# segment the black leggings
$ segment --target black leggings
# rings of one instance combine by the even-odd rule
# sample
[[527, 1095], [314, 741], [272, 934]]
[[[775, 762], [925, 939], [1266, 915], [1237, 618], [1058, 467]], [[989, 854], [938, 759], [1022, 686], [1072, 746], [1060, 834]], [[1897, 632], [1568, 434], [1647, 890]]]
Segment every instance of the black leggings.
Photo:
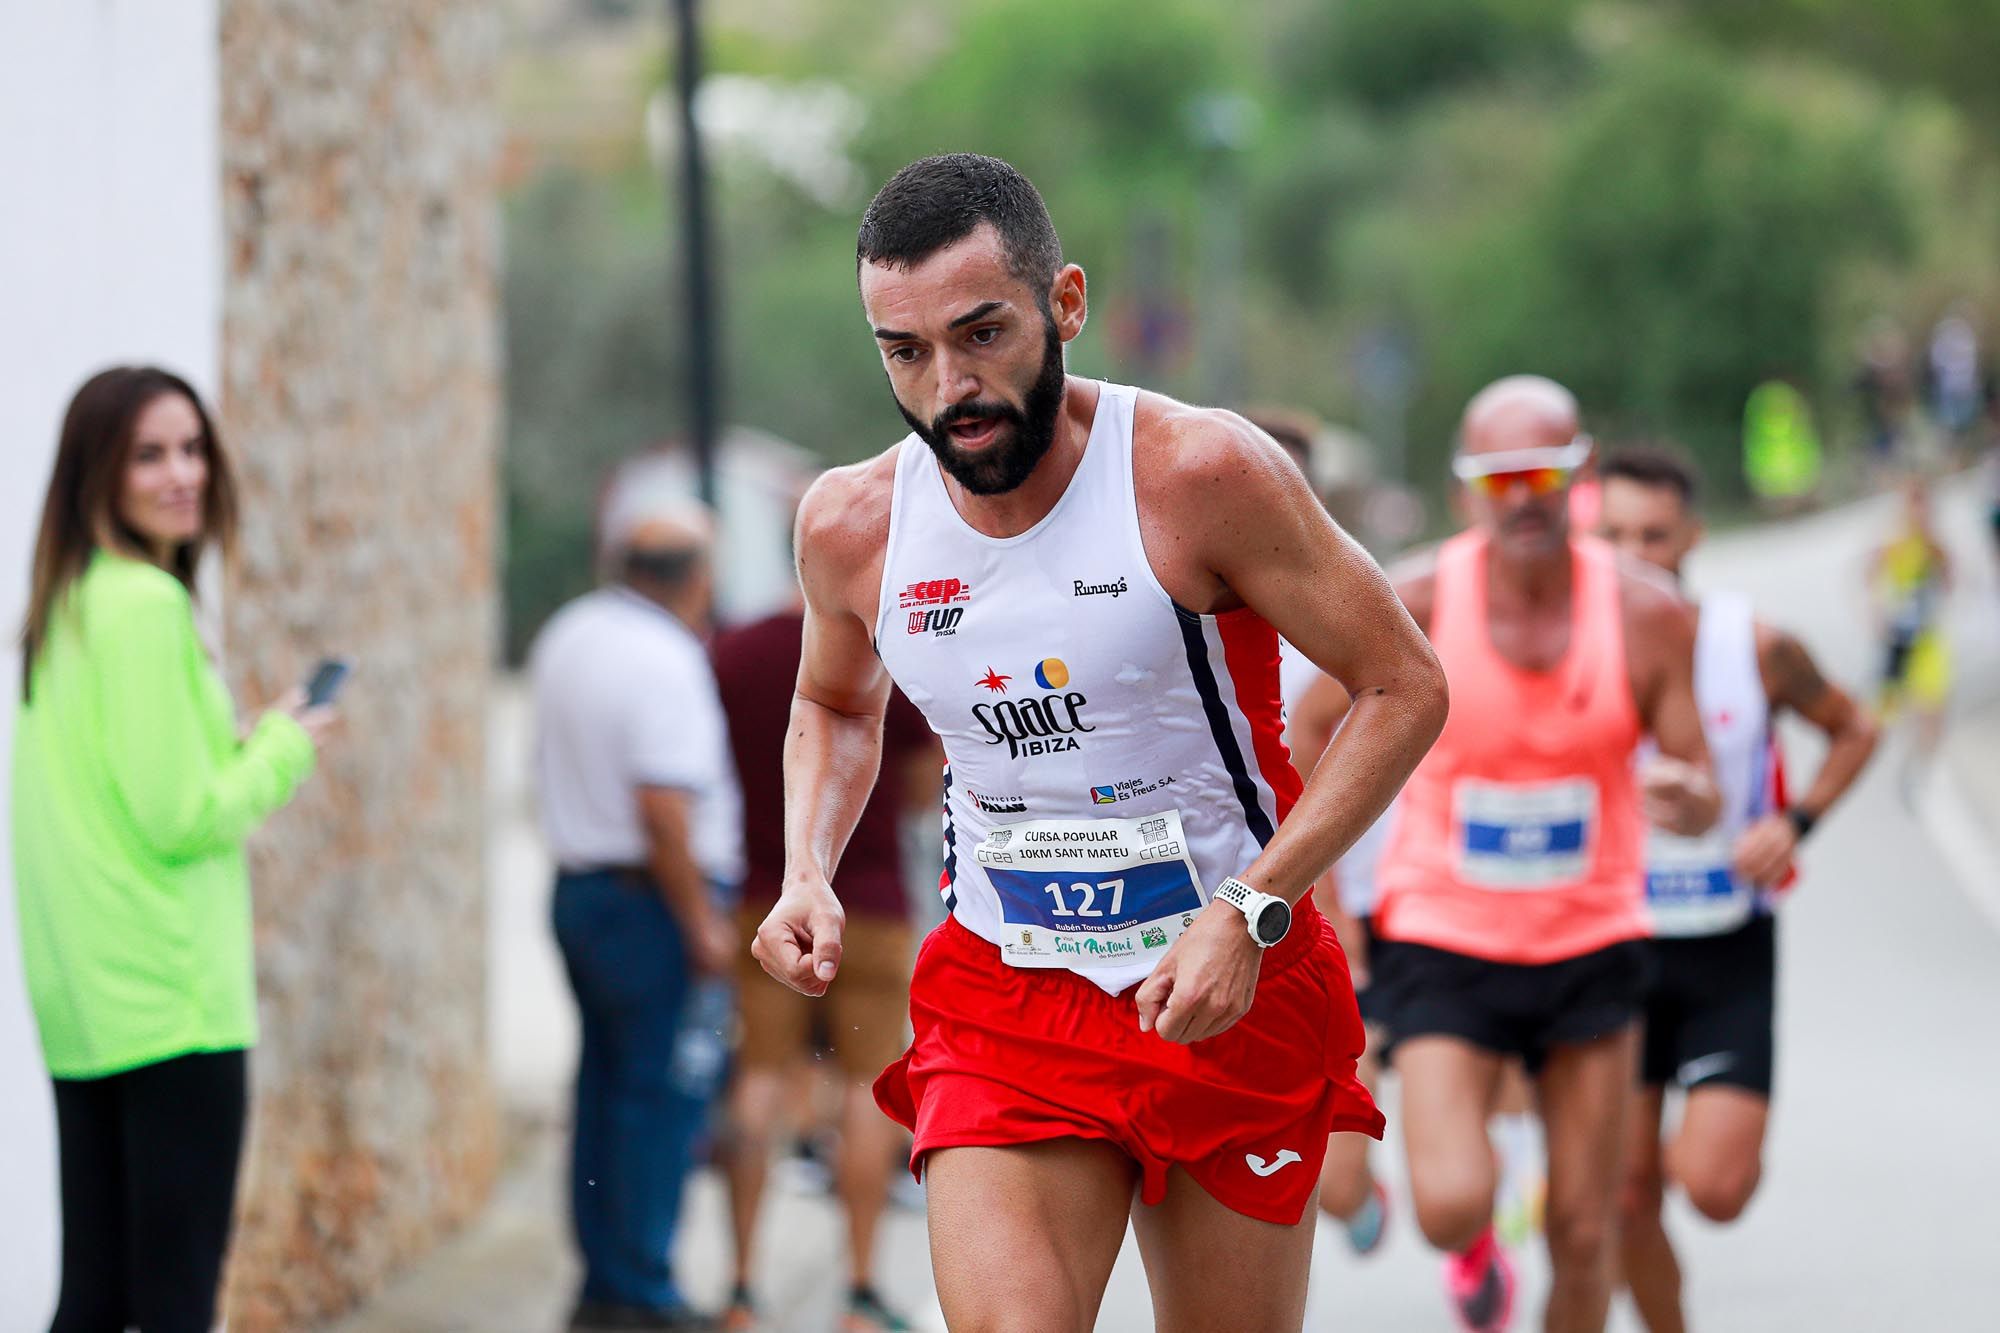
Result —
[[63, 1228], [61, 1292], [50, 1333], [121, 1333], [134, 1324], [144, 1333], [208, 1333], [214, 1323], [217, 1289], [229, 1235], [247, 1102], [247, 1056], [239, 1050], [182, 1056], [101, 1079], [55, 1080]]

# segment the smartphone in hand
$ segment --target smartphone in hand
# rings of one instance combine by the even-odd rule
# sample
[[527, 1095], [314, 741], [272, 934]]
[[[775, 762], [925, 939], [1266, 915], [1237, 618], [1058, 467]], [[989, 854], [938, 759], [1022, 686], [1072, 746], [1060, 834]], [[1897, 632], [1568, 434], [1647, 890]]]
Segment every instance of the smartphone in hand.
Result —
[[347, 658], [330, 657], [321, 660], [316, 666], [305, 686], [306, 706], [312, 708], [329, 706], [334, 702], [350, 672], [352, 664]]

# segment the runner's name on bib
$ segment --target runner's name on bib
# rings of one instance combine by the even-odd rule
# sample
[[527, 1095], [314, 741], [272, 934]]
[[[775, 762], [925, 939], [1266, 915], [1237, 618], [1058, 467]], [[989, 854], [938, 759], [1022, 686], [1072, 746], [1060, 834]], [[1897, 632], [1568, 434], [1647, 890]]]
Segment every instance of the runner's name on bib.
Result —
[[1016, 967], [1085, 969], [1157, 962], [1205, 903], [1178, 810], [1134, 818], [1035, 819], [997, 828], [975, 849], [975, 857], [997, 894], [1002, 918], [1000, 945], [1003, 961]]
[[1753, 888], [1734, 874], [1731, 841], [1725, 833], [1689, 838], [1654, 830], [1650, 831], [1646, 849], [1647, 865], [1646, 877], [1647, 903], [1656, 935], [1670, 937], [1703, 936], [1728, 932], [1747, 922], [1754, 908]]
[[1598, 814], [1598, 788], [1588, 779], [1515, 784], [1462, 779], [1453, 786], [1453, 816], [1459, 876], [1467, 884], [1499, 891], [1535, 891], [1570, 883], [1583, 877], [1590, 863]]

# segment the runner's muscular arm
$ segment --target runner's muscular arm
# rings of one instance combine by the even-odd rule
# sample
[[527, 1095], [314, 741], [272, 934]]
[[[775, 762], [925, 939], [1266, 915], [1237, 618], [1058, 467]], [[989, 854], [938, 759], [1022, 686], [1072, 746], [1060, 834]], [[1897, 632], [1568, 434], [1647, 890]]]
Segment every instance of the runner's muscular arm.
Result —
[[1179, 516], [1193, 556], [1216, 583], [1205, 609], [1220, 610], [1239, 602], [1252, 608], [1351, 696], [1350, 707], [1322, 753], [1293, 812], [1241, 879], [1294, 902], [1379, 817], [1442, 729], [1448, 704], [1444, 674], [1426, 640], [1371, 557], [1335, 525], [1303, 478], [1266, 437], [1232, 414], [1204, 414], [1202, 435], [1179, 451], [1186, 476], [1176, 490], [1185, 508]]
[[[1816, 822], [1848, 790], [1874, 751], [1879, 735], [1875, 717], [1846, 691], [1826, 681], [1803, 645], [1790, 634], [1760, 623], [1755, 627], [1760, 674], [1773, 709], [1789, 708], [1821, 730], [1828, 739], [1828, 749], [1811, 786], [1792, 806]], [[1771, 811], [1745, 830], [1734, 849], [1737, 872], [1760, 886], [1777, 882], [1789, 870], [1799, 838], [1796, 826], [1784, 811]]]
[[1629, 679], [1642, 724], [1660, 752], [1640, 772], [1641, 797], [1647, 821], [1677, 835], [1692, 836], [1706, 831], [1717, 819], [1721, 804], [1694, 690], [1693, 659], [1697, 623], [1692, 607], [1671, 587], [1627, 569], [1621, 572], [1621, 597]]
[[[1307, 780], [1351, 705], [1351, 699], [1342, 684], [1332, 678], [1321, 674], [1311, 684], [1290, 714], [1286, 733], [1293, 765], [1303, 781]], [[1311, 892], [1316, 905], [1332, 924], [1346, 955], [1357, 987], [1364, 984], [1368, 964], [1365, 943], [1358, 923], [1340, 903], [1337, 865], [1314, 882]]]
[[883, 722], [891, 684], [872, 643], [872, 616], [886, 537], [888, 497], [886, 482], [871, 475], [879, 461], [823, 475], [802, 501], [797, 527], [798, 570], [805, 601], [803, 652], [784, 752], [786, 870], [780, 899], [758, 931], [751, 950], [769, 974], [804, 994], [822, 995], [838, 970], [845, 915], [831, 887], [834, 871], [872, 790], [881, 761]]
[[[1141, 523], [1149, 560], [1176, 601], [1188, 608], [1215, 614], [1248, 605], [1353, 696], [1353, 703], [1312, 774], [1297, 805], [1252, 864], [1236, 873], [1253, 887], [1295, 903], [1380, 814], [1442, 728], [1448, 703], [1442, 668], [1372, 559], [1336, 527], [1300, 475], [1273, 442], [1235, 415], [1168, 406], [1163, 414], [1142, 398], [1139, 426], [1149, 435], [1139, 477]], [[1184, 1044], [1211, 1037], [1231, 1027], [1252, 1005], [1261, 956], [1234, 908], [1210, 906], [1173, 945], [1135, 995], [1141, 1029]]]

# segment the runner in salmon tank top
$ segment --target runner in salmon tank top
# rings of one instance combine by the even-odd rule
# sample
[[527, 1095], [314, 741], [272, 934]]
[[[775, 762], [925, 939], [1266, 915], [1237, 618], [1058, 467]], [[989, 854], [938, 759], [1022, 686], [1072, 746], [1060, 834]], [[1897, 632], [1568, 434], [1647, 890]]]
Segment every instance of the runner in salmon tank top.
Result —
[[[1789, 890], [1798, 845], [1856, 780], [1874, 750], [1879, 728], [1867, 709], [1823, 675], [1800, 640], [1755, 618], [1748, 597], [1711, 591], [1699, 600], [1694, 684], [1723, 802], [1723, 814], [1702, 838], [1682, 838], [1656, 830], [1648, 840], [1646, 882], [1654, 938], [1652, 980], [1646, 1002], [1638, 1098], [1631, 1124], [1620, 1227], [1621, 1273], [1649, 1333], [1682, 1333], [1681, 1267], [1663, 1223], [1663, 1198], [1669, 1179], [1705, 1218], [1722, 1224], [1740, 1217], [1760, 1183], [1774, 1069], [1778, 902]], [[1635, 445], [1605, 458], [1599, 533], [1625, 554], [1682, 581], [1684, 563], [1703, 535], [1694, 468], [1674, 450]], [[1772, 722], [1788, 708], [1826, 737], [1825, 759], [1797, 801], [1787, 801]], [[1678, 1127], [1663, 1137], [1663, 1112], [1670, 1085], [1685, 1092]]]
[[[827, 473], [803, 501], [796, 544], [808, 618], [786, 756], [787, 869], [781, 897], [752, 946], [771, 975], [810, 995], [840, 984], [843, 918], [831, 878], [876, 771], [884, 704], [892, 677], [942, 739], [947, 758], [942, 893], [950, 917], [922, 946], [911, 982], [912, 1046], [874, 1085], [882, 1109], [915, 1132], [939, 1302], [952, 1328], [1080, 1333], [1093, 1327], [1129, 1222], [1144, 1256], [1157, 1328], [1298, 1330], [1303, 1319], [1318, 1170], [1331, 1130], [1381, 1134], [1382, 1117], [1354, 1076], [1363, 1036], [1344, 956], [1308, 890], [1385, 807], [1444, 723], [1447, 696], [1435, 657], [1371, 559], [1338, 530], [1278, 446], [1239, 417], [1065, 374], [1064, 349], [1085, 327], [1086, 291], [1031, 183], [1003, 161], [961, 153], [912, 163], [883, 186], [864, 215], [856, 248], [861, 300], [908, 436], [877, 459]], [[1280, 734], [1278, 634], [1357, 693], [1350, 716], [1306, 784], [1291, 767]], [[1145, 1322], [1146, 1310], [1109, 1310], [1107, 1323]]]
[[[1466, 408], [1452, 470], [1465, 487], [1470, 527], [1402, 574], [1396, 588], [1442, 660], [1453, 696], [1445, 730], [1400, 795], [1396, 823], [1378, 873], [1372, 987], [1399, 1077], [1414, 1211], [1425, 1237], [1445, 1252], [1450, 1306], [1467, 1329], [1504, 1329], [1513, 1307], [1513, 1268], [1493, 1234], [1495, 1162], [1485, 1126], [1505, 1061], [1517, 1057], [1536, 1084], [1548, 1155], [1545, 1231], [1552, 1272], [1547, 1329], [1601, 1330], [1609, 1302], [1623, 1131], [1632, 1088], [1649, 927], [1640, 885], [1646, 822], [1697, 835], [1716, 819], [1719, 804], [1692, 686], [1693, 616], [1667, 580], [1639, 566], [1626, 567], [1602, 540], [1570, 533], [1567, 484], [1591, 450], [1572, 395], [1552, 381], [1523, 375], [1489, 385]], [[1658, 755], [1636, 767], [1636, 747], [1650, 734]]]

